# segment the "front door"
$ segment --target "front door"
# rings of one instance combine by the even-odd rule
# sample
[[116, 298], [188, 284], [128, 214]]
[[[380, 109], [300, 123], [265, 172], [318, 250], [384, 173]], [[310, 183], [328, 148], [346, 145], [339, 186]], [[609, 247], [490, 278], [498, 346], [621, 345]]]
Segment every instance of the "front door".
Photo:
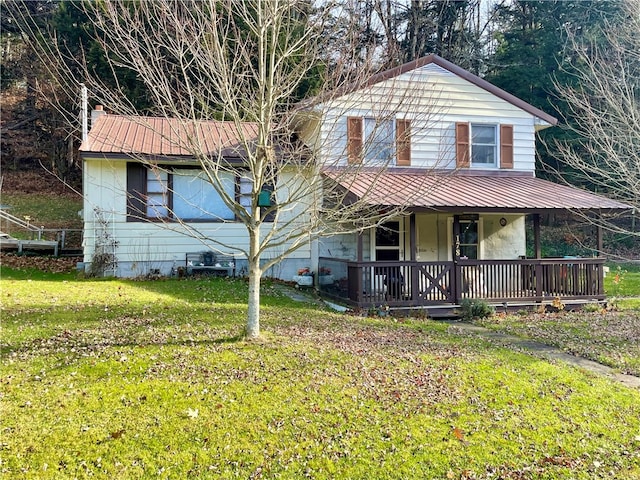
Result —
[[480, 233], [479, 225], [480, 225], [478, 215], [455, 215], [453, 223], [453, 260], [456, 261], [460, 259], [468, 259], [475, 260], [479, 259]]
[[[403, 251], [403, 234], [400, 221], [388, 221], [376, 228], [373, 249], [374, 260], [377, 262], [397, 262], [404, 258]], [[387, 300], [397, 300], [401, 299], [404, 283], [404, 279], [400, 265], [392, 265], [376, 266], [374, 269], [374, 275], [372, 279], [374, 286], [374, 291], [380, 291], [384, 292]]]
[[465, 264], [464, 260], [478, 260], [480, 257], [480, 244], [481, 232], [479, 215], [456, 215], [453, 220], [452, 251], [453, 255], [454, 267], [452, 273], [453, 294], [454, 300], [457, 304], [462, 298], [477, 298], [484, 290], [484, 280], [480, 268], [477, 266]]

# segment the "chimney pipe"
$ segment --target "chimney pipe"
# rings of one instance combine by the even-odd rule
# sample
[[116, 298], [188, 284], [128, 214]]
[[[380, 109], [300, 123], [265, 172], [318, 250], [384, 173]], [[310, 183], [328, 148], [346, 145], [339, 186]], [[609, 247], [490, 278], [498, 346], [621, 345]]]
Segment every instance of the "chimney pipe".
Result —
[[85, 85], [81, 82], [81, 134], [82, 142], [85, 143], [88, 139], [88, 116], [87, 112], [88, 108], [88, 98], [87, 89]]

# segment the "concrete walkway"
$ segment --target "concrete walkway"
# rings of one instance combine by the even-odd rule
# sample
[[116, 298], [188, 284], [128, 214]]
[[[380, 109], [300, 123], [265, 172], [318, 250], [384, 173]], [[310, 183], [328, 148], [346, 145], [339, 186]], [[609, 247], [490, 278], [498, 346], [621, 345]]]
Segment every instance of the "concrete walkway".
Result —
[[569, 354], [557, 348], [538, 342], [521, 338], [516, 336], [495, 332], [486, 328], [468, 323], [456, 321], [457, 322], [450, 322], [452, 331], [457, 331], [461, 333], [476, 335], [498, 344], [519, 349], [549, 360], [560, 361], [594, 373], [608, 377], [617, 381], [628, 387], [633, 388], [640, 389], [640, 377], [618, 373], [614, 369], [593, 361], [580, 357]]

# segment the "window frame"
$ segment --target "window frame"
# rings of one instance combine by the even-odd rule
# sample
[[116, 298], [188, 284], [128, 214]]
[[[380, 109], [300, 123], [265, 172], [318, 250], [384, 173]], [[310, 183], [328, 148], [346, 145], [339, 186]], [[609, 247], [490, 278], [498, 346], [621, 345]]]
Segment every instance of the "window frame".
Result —
[[[362, 136], [364, 144], [363, 161], [368, 162], [382, 162], [390, 163], [394, 160], [397, 164], [396, 129], [396, 118], [384, 118], [369, 116], [364, 116], [362, 124]], [[374, 123], [372, 131], [367, 132], [367, 124]], [[379, 141], [376, 137], [382, 134], [386, 135]], [[389, 153], [379, 157], [378, 153], [388, 152]]]
[[[411, 146], [412, 141], [411, 137], [412, 121], [407, 118], [393, 118], [383, 119], [369, 115], [371, 116], [347, 116], [346, 133], [346, 141], [347, 165], [359, 165], [366, 161], [373, 163], [382, 161], [387, 162], [393, 166], [411, 166]], [[365, 120], [380, 122], [381, 121], [386, 121], [390, 122], [391, 132], [389, 136], [390, 158], [372, 158], [364, 153], [371, 153], [364, 151], [366, 146], [365, 142]]]
[[[166, 219], [193, 222], [223, 222], [236, 221], [237, 219], [233, 211], [222, 202], [221, 196], [209, 182], [205, 175], [203, 175], [203, 169], [193, 166], [180, 166], [178, 167], [165, 167], [168, 173], [169, 179], [169, 189], [168, 194], [170, 206], [169, 215]], [[229, 217], [221, 216], [217, 216], [210, 212], [211, 216], [204, 216], [205, 211], [203, 206], [189, 200], [188, 193], [195, 193], [188, 188], [183, 192], [177, 192], [178, 184], [175, 177], [180, 177], [188, 183], [196, 181], [201, 185], [209, 190], [208, 194], [214, 194], [221, 204], [220, 208], [230, 215]], [[226, 188], [227, 194], [233, 193], [237, 202], [238, 199], [237, 187], [239, 174], [235, 174], [232, 178], [222, 178], [223, 186], [225, 182], [233, 183]], [[179, 208], [185, 208], [190, 210], [197, 209], [201, 210], [203, 215], [199, 217], [183, 217], [175, 214]], [[190, 172], [198, 172], [195, 174], [188, 174], [182, 175], [175, 172], [180, 170]], [[178, 199], [185, 207], [179, 207], [175, 196], [178, 195]], [[222, 172], [223, 175], [229, 173], [229, 177], [231, 172]], [[205, 190], [200, 193], [207, 193]]]
[[[202, 168], [191, 165], [149, 165], [137, 162], [127, 162], [127, 222], [176, 222], [180, 221], [192, 223], [212, 223], [239, 222], [238, 217], [231, 210], [232, 218], [213, 217], [199, 218], [184, 218], [176, 216], [174, 212], [174, 198], [175, 194], [173, 178], [175, 170], [190, 170], [202, 172]], [[245, 191], [247, 182], [250, 178], [241, 169], [234, 174], [233, 185], [233, 193], [236, 201], [250, 212], [251, 206], [245, 205], [250, 197], [250, 191]], [[154, 170], [166, 176], [166, 187], [157, 192], [148, 192], [149, 176], [154, 173]], [[155, 196], [161, 193], [165, 203], [157, 210], [163, 210], [167, 215], [149, 215], [149, 193]], [[275, 216], [275, 212], [269, 212], [262, 221], [267, 222], [272, 222]], [[263, 190], [274, 191], [273, 187], [269, 185], [264, 185]], [[218, 200], [223, 204], [222, 200], [218, 193]], [[199, 175], [192, 178], [201, 177]]]
[[[459, 218], [460, 232], [460, 242], [458, 245], [460, 249], [460, 258], [466, 258], [472, 260], [476, 260], [480, 259], [481, 229], [479, 218], [472, 219], [470, 218]], [[467, 233], [472, 226], [475, 226], [475, 242], [471, 242], [465, 241]], [[472, 256], [463, 254], [463, 250], [467, 250], [470, 249], [475, 249], [475, 258]]]
[[[469, 141], [470, 155], [469, 160], [471, 168], [475, 168], [498, 169], [500, 164], [499, 151], [500, 142], [499, 133], [499, 124], [493, 123], [475, 123], [471, 122], [469, 132]], [[493, 143], [488, 143], [476, 142], [474, 139], [474, 129], [481, 128], [486, 128], [490, 126], [493, 130]], [[474, 151], [474, 147], [491, 147], [493, 151], [493, 162], [478, 162], [474, 161], [475, 156]]]

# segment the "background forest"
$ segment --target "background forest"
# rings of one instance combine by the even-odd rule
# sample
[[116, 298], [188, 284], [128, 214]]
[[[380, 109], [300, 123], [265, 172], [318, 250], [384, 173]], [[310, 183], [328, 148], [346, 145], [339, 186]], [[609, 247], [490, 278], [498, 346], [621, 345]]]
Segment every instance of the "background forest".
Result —
[[[308, 9], [322, 8], [337, 12], [326, 16], [331, 32], [344, 26], [345, 38], [356, 38], [356, 56], [381, 71], [434, 52], [562, 120], [561, 126], [544, 130], [538, 141], [538, 175], [558, 178], [558, 173], [567, 181], [639, 205], [639, 159], [632, 146], [637, 140], [639, 69], [637, 24], [638, 8], [628, 1], [429, 0], [339, 0], [335, 2], [309, 2]], [[148, 89], [130, 71], [113, 69], [99, 43], [93, 37], [92, 25], [78, 1], [23, 1], [6, 0], [1, 2], [2, 168], [4, 172], [46, 168], [78, 188], [81, 167], [77, 159], [80, 131], [80, 118], [69, 118], [68, 112], [80, 112], [80, 88], [72, 92], [52, 74], [52, 69], [35, 54], [34, 44], [53, 43], [68, 56], [67, 62], [73, 69], [73, 59], [82, 57], [93, 73], [117, 88], [139, 110], [153, 115]], [[318, 76], [307, 78], [292, 95], [291, 103], [317, 92], [321, 80], [320, 70], [336, 62], [334, 45], [341, 39], [324, 37], [326, 58], [319, 59]], [[609, 100], [620, 105], [626, 94], [630, 103], [611, 115], [618, 123], [601, 126], [605, 132], [618, 128], [614, 137], [627, 137], [627, 147], [614, 138], [605, 145], [589, 137], [602, 112], [613, 112]], [[589, 79], [602, 76], [601, 68], [610, 68], [623, 84], [620, 91], [615, 91], [618, 80], [600, 87], [613, 95], [613, 99], [603, 98]], [[29, 22], [50, 34], [45, 38], [34, 38], [33, 29], [24, 27]], [[589, 162], [605, 166], [594, 174]], [[84, 80], [78, 69], [77, 84]], [[606, 161], [598, 162], [598, 156], [606, 156]]]

